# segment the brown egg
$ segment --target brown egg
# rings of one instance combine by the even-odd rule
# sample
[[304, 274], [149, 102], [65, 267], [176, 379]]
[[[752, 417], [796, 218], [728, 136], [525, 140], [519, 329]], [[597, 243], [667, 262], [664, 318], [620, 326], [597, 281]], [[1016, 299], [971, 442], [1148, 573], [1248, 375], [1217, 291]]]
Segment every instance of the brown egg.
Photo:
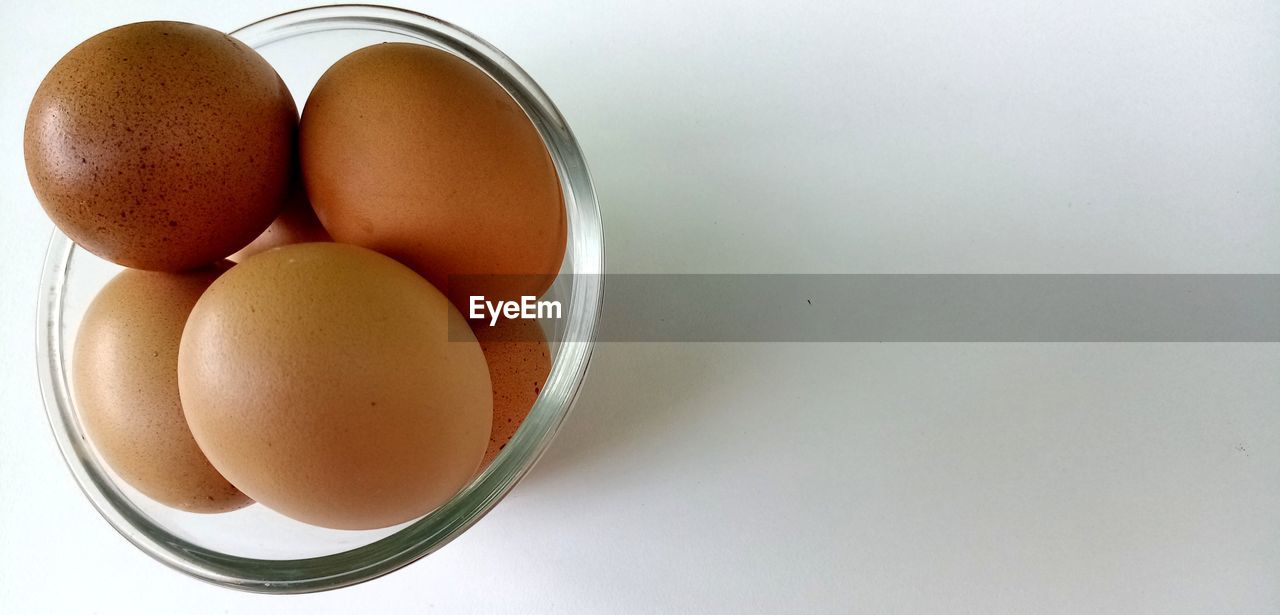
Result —
[[[301, 164], [306, 190], [319, 218], [335, 240], [365, 246], [391, 256], [415, 269], [451, 297], [481, 295], [502, 301], [543, 294], [558, 273], [566, 249], [566, 217], [557, 172], [537, 129], [511, 95], [482, 71], [448, 52], [417, 44], [390, 43], [363, 48], [339, 60], [320, 78], [305, 104], [300, 131]], [[449, 287], [449, 275], [503, 275], [502, 280], [475, 280]]]
[[279, 246], [298, 243], [331, 241], [331, 238], [318, 220], [307, 199], [304, 191], [299, 183], [292, 189], [284, 207], [278, 216], [265, 231], [249, 244], [227, 259], [235, 262], [239, 262], [251, 255]]
[[177, 271], [204, 265], [226, 257], [251, 241], [274, 219], [282, 204], [295, 164], [296, 105], [282, 80], [260, 55], [239, 41], [210, 28], [178, 22], [144, 22], [123, 26], [98, 34], [71, 50], [54, 66], [36, 91], [26, 121], [24, 145], [28, 175], [37, 197], [57, 226], [82, 247], [115, 263], [143, 269]]
[[494, 327], [485, 322], [471, 321], [472, 328], [484, 354], [489, 370], [493, 393], [493, 421], [488, 447], [480, 466], [481, 471], [491, 463], [511, 439], [529, 413], [542, 389], [551, 370], [551, 354], [542, 329], [536, 319], [500, 319]]
[[164, 504], [187, 511], [208, 513], [235, 510], [252, 502], [221, 476], [206, 459], [188, 429], [179, 397], [177, 373], [179, 343], [188, 314], [206, 288], [217, 278], [220, 270], [204, 270], [181, 274], [125, 270], [108, 283], [88, 306], [76, 338], [72, 360], [73, 390], [79, 415], [92, 443], [115, 473], [144, 494]]
[[491, 388], [483, 354], [458, 310], [418, 274], [388, 257], [360, 247], [334, 243], [305, 243], [285, 246], [251, 256], [219, 278], [200, 299], [187, 322], [179, 355], [179, 387], [191, 431], [215, 467], [250, 497], [289, 517], [319, 526], [342, 529], [372, 529], [408, 521], [440, 506], [466, 484], [483, 456], [492, 420]]

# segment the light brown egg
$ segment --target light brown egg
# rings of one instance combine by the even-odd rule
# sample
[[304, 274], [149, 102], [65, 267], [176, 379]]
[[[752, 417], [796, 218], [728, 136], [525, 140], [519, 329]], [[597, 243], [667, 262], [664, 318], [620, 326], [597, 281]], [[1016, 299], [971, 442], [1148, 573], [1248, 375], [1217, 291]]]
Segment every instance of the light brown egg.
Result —
[[296, 164], [297, 109], [283, 81], [262, 57], [246, 45], [216, 30], [180, 22], [142, 22], [115, 28], [92, 37], [67, 53], [50, 71], [35, 93], [27, 116], [24, 143], [27, 170], [34, 193], [57, 226], [86, 250], [116, 263], [141, 269], [177, 271], [212, 263], [242, 248], [267, 227], [279, 211]]
[[[299, 144], [303, 176], [309, 198], [324, 226], [337, 241], [361, 245], [389, 255], [414, 268], [452, 298], [479, 295], [498, 300], [514, 300], [524, 295], [541, 296], [558, 274], [566, 247], [566, 217], [557, 172], [537, 129], [515, 100], [484, 72], [448, 52], [417, 44], [387, 43], [361, 49], [339, 60], [321, 77], [307, 100], [301, 122]], [[449, 288], [449, 275], [504, 276], [500, 279], [473, 278]]]
[[218, 279], [199, 300], [184, 331], [179, 356], [179, 387], [191, 431], [215, 467], [250, 497], [289, 517], [326, 528], [369, 529], [397, 524], [428, 513], [453, 496], [472, 476], [484, 453], [492, 419], [491, 387], [483, 355], [461, 314], [431, 285], [403, 264], [364, 248], [336, 243], [307, 243], [284, 246], [249, 257]]
[[529, 413], [546, 382], [551, 370], [551, 354], [542, 329], [536, 319], [500, 319], [494, 327], [485, 322], [472, 321], [472, 329], [483, 351], [489, 370], [493, 393], [493, 422], [488, 447], [480, 466], [481, 471], [492, 462], [512, 438]]
[[91, 441], [107, 463], [121, 478], [152, 499], [182, 510], [208, 513], [235, 510], [252, 502], [214, 469], [197, 445], [188, 428], [179, 397], [177, 373], [179, 343], [187, 316], [205, 289], [218, 277], [218, 269], [179, 274], [125, 270], [108, 283], [88, 306], [76, 338], [72, 362], [73, 390], [78, 412]]
[[312, 209], [300, 184], [297, 184], [291, 191], [284, 207], [278, 216], [265, 231], [249, 244], [228, 258], [233, 262], [239, 262], [251, 255], [279, 246], [298, 243], [331, 241], [331, 237], [323, 227]]

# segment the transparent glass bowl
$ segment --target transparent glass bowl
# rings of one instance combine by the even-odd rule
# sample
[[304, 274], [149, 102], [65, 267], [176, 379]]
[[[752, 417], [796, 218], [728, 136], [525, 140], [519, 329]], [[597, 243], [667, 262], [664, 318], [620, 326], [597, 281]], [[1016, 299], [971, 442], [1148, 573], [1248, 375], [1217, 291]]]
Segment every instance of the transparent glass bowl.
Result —
[[299, 593], [337, 588], [380, 576], [433, 552], [473, 525], [512, 489], [544, 451], [567, 414], [587, 370], [602, 297], [598, 275], [603, 269], [603, 235], [592, 185], [581, 151], [566, 123], [545, 93], [507, 56], [469, 32], [428, 16], [386, 7], [351, 5], [311, 8], [270, 17], [231, 33], [264, 54], [289, 85], [301, 108], [316, 79], [336, 60], [359, 47], [390, 41], [416, 42], [442, 48], [471, 62], [504, 86], [528, 114], [546, 142], [559, 175], [568, 217], [569, 242], [563, 267], [547, 298], [562, 302], [564, 318], [550, 325], [554, 367], [525, 423], [496, 460], [478, 477], [442, 507], [415, 521], [383, 530], [363, 531], [328, 530], [295, 522], [257, 504], [235, 512], [212, 515], [185, 513], [156, 503], [121, 481], [103, 462], [84, 435], [70, 391], [67, 368], [83, 310], [101, 288], [120, 268], [83, 251], [58, 231], [53, 234], [44, 266], [38, 306], [37, 341], [39, 376], [49, 421], [62, 453], [78, 484], [104, 518], [132, 543], [162, 563], [200, 579], [223, 586], [266, 593]]

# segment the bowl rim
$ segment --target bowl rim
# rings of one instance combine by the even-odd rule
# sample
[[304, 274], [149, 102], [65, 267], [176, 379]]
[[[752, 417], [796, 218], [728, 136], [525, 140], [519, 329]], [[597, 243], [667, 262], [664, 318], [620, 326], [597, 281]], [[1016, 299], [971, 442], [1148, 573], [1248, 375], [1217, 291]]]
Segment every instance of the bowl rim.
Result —
[[488, 73], [514, 97], [537, 127], [554, 162], [561, 183], [569, 225], [569, 247], [572, 258], [570, 301], [565, 319], [566, 331], [544, 387], [524, 424], [496, 460], [471, 483], [440, 508], [384, 538], [350, 550], [312, 558], [271, 560], [240, 557], [207, 549], [168, 532], [133, 505], [108, 476], [85, 440], [71, 397], [63, 354], [63, 293], [78, 246], [55, 228], [44, 261], [37, 306], [36, 347], [39, 382], [47, 417], [63, 458], [80, 488], [104, 519], [130, 542], [156, 560], [189, 576], [220, 586], [260, 593], [305, 593], [340, 588], [380, 577], [434, 552], [471, 527], [509, 493], [545, 451], [573, 405], [589, 365], [603, 299], [604, 236], [592, 181], [581, 149], [560, 112], [533, 79], [506, 55], [476, 35], [438, 18], [412, 11], [379, 5], [349, 4], [305, 8], [274, 15], [229, 33], [257, 49], [292, 37], [334, 30], [369, 30], [412, 37], [455, 53]]

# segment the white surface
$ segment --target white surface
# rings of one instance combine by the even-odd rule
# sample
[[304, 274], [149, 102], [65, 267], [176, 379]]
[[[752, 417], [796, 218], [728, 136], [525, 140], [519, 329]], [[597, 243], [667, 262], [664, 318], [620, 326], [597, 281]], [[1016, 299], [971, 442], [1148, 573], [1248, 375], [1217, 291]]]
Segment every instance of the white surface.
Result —
[[[224, 7], [191, 1], [41, 4], [5, 0], [0, 7], [0, 283], [0, 612], [491, 612], [1228, 613], [1280, 612], [1280, 349], [1276, 345], [906, 344], [611, 344], [601, 348], [575, 414], [545, 460], [495, 512], [441, 552], [387, 577], [338, 592], [296, 597], [251, 596], [204, 585], [154, 563], [113, 532], [78, 492], [55, 449], [37, 391], [33, 353], [35, 286], [49, 224], [30, 196], [21, 159], [21, 127], [29, 97], [47, 68], [75, 43], [109, 26], [145, 19], [180, 19], [228, 29], [300, 2], [253, 2]], [[414, 2], [414, 7], [464, 25], [505, 50], [543, 84], [573, 125], [593, 166], [604, 211], [612, 272], [1280, 272], [1280, 6], [1272, 2], [1060, 2], [1009, 0], [944, 3], [881, 0], [852, 3], [582, 3]]]

